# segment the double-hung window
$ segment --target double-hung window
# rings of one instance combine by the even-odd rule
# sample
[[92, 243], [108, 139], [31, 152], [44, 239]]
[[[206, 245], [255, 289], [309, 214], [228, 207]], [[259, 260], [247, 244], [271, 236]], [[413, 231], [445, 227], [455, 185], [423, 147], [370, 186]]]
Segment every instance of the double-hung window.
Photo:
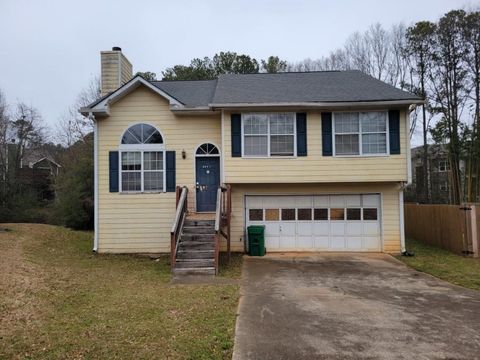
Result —
[[334, 135], [334, 155], [340, 156], [373, 155], [386, 155], [388, 147], [388, 116], [386, 111], [372, 111], [370, 112], [342, 112], [334, 113], [334, 120], [333, 125]]
[[256, 114], [242, 114], [243, 155], [247, 157], [294, 156], [296, 147], [295, 144], [295, 113], [260, 113]]
[[162, 136], [159, 131], [152, 126], [147, 124], [138, 124], [127, 129], [122, 139], [120, 147], [120, 183], [122, 192], [160, 192], [165, 191], [165, 154]]

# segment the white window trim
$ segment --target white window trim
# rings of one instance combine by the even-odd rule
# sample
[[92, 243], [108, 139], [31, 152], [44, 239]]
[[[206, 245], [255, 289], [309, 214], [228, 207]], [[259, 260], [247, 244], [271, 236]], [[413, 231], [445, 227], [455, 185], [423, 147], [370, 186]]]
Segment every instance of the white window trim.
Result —
[[[296, 113], [290, 112], [266, 112], [264, 113], [241, 113], [241, 140], [242, 158], [247, 158], [260, 159], [265, 158], [291, 159], [297, 157], [297, 140], [296, 117]], [[245, 155], [244, 150], [245, 152], [244, 137], [245, 137], [244, 130], [244, 115], [258, 115], [277, 114], [275, 113], [290, 114], [294, 114], [293, 122], [294, 124], [293, 135], [294, 137], [293, 151], [293, 155], [271, 155], [270, 146], [270, 121], [268, 121], [267, 134], [248, 134], [248, 136], [267, 136], [267, 151], [268, 155]], [[291, 136], [292, 134], [273, 134], [276, 135], [286, 135]]]
[[[159, 193], [166, 192], [166, 152], [164, 144], [121, 144], [119, 147], [119, 162], [118, 166], [119, 170], [119, 193], [130, 194], [153, 193]], [[141, 169], [139, 170], [141, 174], [141, 191], [125, 190], [122, 189], [122, 172], [124, 172], [122, 169], [122, 153], [126, 152], [140, 152], [141, 156]], [[163, 169], [157, 171], [163, 171], [163, 190], [144, 190], [144, 152], [162, 152], [163, 160]]]
[[[389, 116], [388, 111], [382, 110], [375, 110], [371, 111], [337, 111], [332, 113], [332, 151], [334, 157], [347, 157], [345, 158], [354, 157], [384, 157], [390, 155], [389, 148], [390, 150], [389, 139]], [[336, 134], [335, 129], [335, 115], [338, 113], [350, 113], [352, 112], [358, 112], [359, 114], [362, 112], [384, 112], [386, 115], [386, 152], [384, 153], [370, 154], [372, 153], [363, 154], [362, 133], [362, 122], [359, 115], [359, 132], [351, 133], [340, 133]], [[336, 154], [335, 135], [341, 135], [343, 134], [359, 135], [359, 154], [352, 154], [346, 155]], [[367, 132], [364, 134], [379, 134], [384, 132]]]

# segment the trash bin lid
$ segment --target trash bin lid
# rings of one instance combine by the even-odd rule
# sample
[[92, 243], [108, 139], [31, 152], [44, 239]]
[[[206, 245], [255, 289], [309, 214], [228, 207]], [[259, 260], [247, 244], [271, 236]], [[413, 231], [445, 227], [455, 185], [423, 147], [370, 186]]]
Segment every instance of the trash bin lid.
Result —
[[252, 226], [248, 226], [247, 230], [249, 234], [263, 234], [264, 232], [265, 226], [263, 225], [250, 225]]

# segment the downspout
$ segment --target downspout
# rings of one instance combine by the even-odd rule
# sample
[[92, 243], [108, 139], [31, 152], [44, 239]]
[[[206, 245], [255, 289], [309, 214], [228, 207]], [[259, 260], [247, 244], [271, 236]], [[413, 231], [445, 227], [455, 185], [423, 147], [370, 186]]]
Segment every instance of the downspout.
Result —
[[224, 111], [222, 108], [221, 113], [221, 163], [222, 185], [225, 185], [225, 173], [224, 160], [225, 156], [224, 137]]
[[399, 194], [399, 213], [400, 229], [400, 233], [401, 251], [402, 255], [406, 255], [407, 254], [405, 242], [405, 234], [404, 213], [404, 193], [405, 183], [402, 183], [400, 187]]
[[97, 123], [94, 116], [92, 112], [90, 112], [88, 118], [92, 120], [94, 124], [94, 239], [93, 252], [97, 252], [98, 248], [99, 232], [99, 204], [98, 181], [98, 128]]

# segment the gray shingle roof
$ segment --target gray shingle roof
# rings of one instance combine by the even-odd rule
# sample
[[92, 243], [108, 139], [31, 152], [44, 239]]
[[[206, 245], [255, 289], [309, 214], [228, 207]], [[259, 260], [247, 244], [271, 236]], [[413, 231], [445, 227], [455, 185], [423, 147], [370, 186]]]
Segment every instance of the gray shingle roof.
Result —
[[153, 81], [152, 84], [176, 99], [188, 107], [194, 107], [207, 106], [213, 99], [216, 87], [217, 80], [200, 80], [196, 81]]
[[[188, 108], [207, 107], [211, 104], [218, 106], [222, 104], [235, 104], [246, 103], [251, 104], [274, 103], [291, 104], [300, 103], [327, 103], [407, 100], [417, 101], [422, 99], [411, 93], [396, 88], [359, 71], [353, 70], [349, 71], [336, 71], [284, 73], [270, 74], [265, 73], [255, 74], [232, 74], [220, 75], [218, 79], [212, 80], [184, 81], [151, 81], [153, 85], [177, 100]], [[104, 100], [109, 94], [89, 105], [92, 107]]]
[[236, 75], [238, 74], [223, 75], [219, 77], [213, 101], [214, 104], [229, 103], [284, 103], [307, 102], [352, 102], [398, 100], [421, 100], [418, 96], [396, 88], [359, 71], [325, 71], [323, 72], [260, 74]]

